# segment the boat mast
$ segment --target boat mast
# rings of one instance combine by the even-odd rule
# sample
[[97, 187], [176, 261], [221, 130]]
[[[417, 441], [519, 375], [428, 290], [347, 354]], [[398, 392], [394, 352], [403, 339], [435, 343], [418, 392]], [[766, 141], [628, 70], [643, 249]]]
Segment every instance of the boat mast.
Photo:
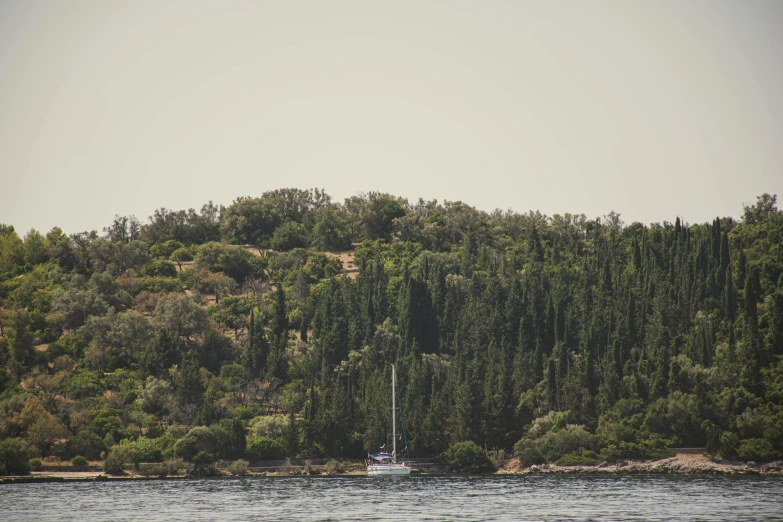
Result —
[[396, 463], [396, 416], [395, 393], [395, 369], [393, 364], [392, 366], [392, 409], [393, 431], [393, 444], [392, 463]]

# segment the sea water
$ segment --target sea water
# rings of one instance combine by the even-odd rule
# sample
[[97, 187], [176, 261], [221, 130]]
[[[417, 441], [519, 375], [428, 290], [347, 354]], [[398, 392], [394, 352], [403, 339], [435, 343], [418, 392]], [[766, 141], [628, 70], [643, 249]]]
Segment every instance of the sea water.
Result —
[[156, 480], [20, 484], [0, 485], [0, 520], [11, 522], [21, 520], [83, 521], [167, 520], [187, 522], [221, 520], [626, 520], [783, 520], [783, 479], [766, 477], [602, 475], [526, 475], [522, 476], [441, 476], [369, 477], [365, 476]]

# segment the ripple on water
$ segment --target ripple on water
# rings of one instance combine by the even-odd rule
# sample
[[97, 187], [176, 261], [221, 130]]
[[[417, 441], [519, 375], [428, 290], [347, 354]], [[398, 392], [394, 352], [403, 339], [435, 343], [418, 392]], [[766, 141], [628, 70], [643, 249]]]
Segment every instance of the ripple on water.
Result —
[[774, 520], [783, 515], [783, 479], [758, 477], [587, 476], [533, 476], [453, 477], [321, 477], [211, 479], [78, 483], [13, 484], [0, 486], [0, 512], [3, 520], [179, 520], [191, 522], [210, 520], [565, 520]]

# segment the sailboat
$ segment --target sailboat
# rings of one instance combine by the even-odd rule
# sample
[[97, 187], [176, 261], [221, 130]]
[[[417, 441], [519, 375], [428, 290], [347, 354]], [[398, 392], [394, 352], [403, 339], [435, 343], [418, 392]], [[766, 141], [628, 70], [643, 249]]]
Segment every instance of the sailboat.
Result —
[[412, 468], [403, 461], [399, 463], [397, 462], [396, 441], [396, 382], [394, 365], [392, 365], [392, 453], [387, 453], [383, 452], [376, 454], [370, 454], [367, 463], [367, 470], [368, 476], [409, 475]]

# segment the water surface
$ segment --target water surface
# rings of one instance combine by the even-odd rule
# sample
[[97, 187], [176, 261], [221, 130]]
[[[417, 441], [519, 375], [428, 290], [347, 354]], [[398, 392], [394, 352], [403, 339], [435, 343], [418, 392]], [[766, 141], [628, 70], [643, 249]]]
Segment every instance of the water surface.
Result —
[[0, 519], [5, 521], [30, 520], [99, 520], [103, 521], [146, 520], [200, 521], [225, 520], [629, 520], [783, 520], [783, 478], [752, 477], [528, 475], [524, 476], [356, 477], [331, 477], [257, 478], [21, 484], [0, 485]]

